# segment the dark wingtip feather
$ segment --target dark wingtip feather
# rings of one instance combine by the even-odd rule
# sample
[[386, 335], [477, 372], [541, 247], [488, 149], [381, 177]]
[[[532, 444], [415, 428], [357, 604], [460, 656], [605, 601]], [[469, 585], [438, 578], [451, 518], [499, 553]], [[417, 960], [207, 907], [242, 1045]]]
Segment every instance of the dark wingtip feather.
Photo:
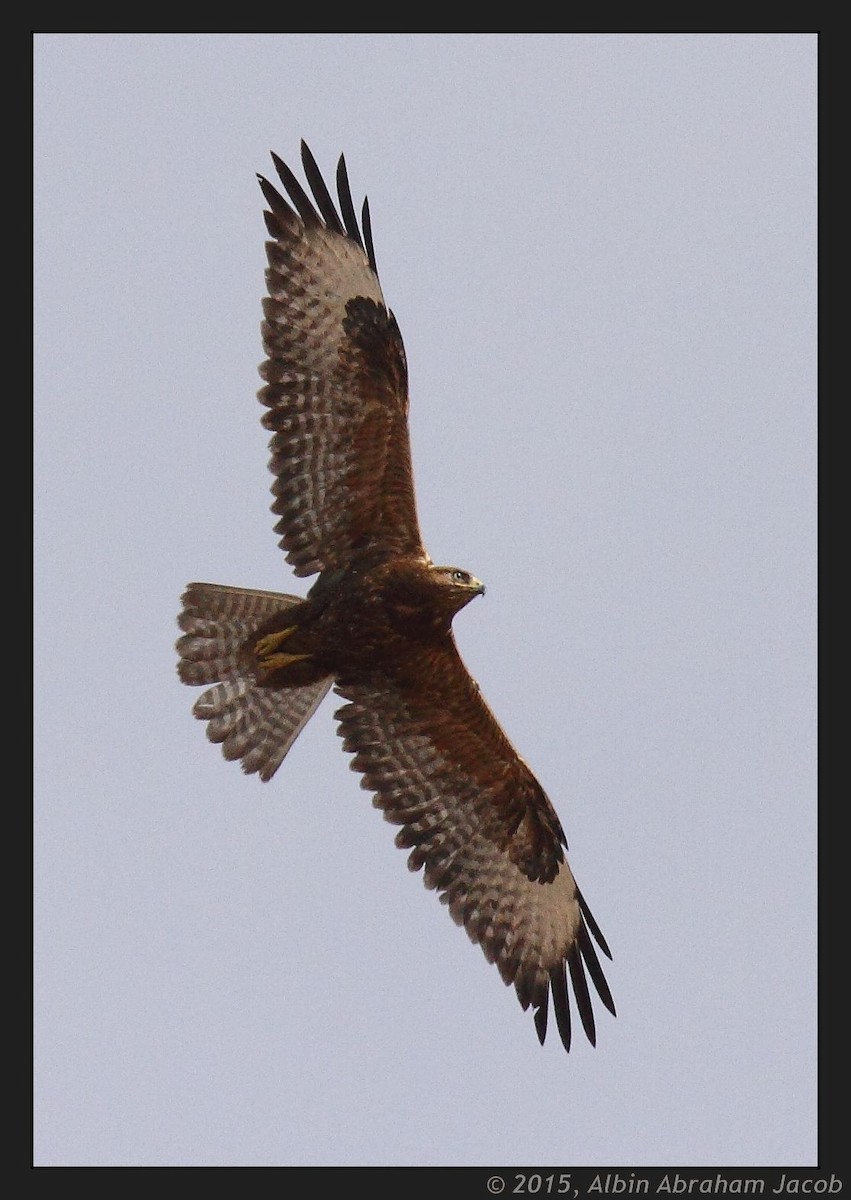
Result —
[[548, 1018], [549, 998], [549, 987], [544, 996], [543, 1002], [534, 1013], [534, 1020], [536, 1031], [540, 1045], [544, 1044], [546, 1035]]
[[301, 141], [301, 155], [306, 178], [308, 182], [319, 210], [328, 228], [344, 236], [346, 232], [340, 218], [315, 159], [305, 141]]
[[582, 913], [592, 934], [603, 952], [609, 959], [613, 958], [605, 938], [590, 911], [587, 904], [578, 887], [577, 886], [576, 891], [577, 899]]
[[273, 185], [263, 176], [258, 173], [257, 178], [264, 196], [274, 216], [285, 225], [290, 224], [295, 216], [294, 211]]
[[342, 214], [348, 236], [364, 250], [364, 246], [353, 203], [351, 193], [344, 156], [341, 154], [337, 167], [336, 181]]
[[266, 227], [270, 237], [276, 240], [280, 239], [284, 232], [283, 227], [275, 215], [267, 210], [263, 214]]
[[592, 1005], [582, 961], [577, 944], [575, 942], [568, 955], [568, 964], [571, 981], [579, 1012], [581, 1021], [587, 1037], [592, 1046], [596, 1046], [596, 1031]]
[[550, 976], [553, 999], [553, 1003], [559, 1035], [566, 1051], [570, 1052], [571, 1042], [571, 1025], [568, 990], [565, 964], [562, 960], [552, 971]]
[[367, 254], [371, 266], [376, 275], [378, 274], [372, 235], [368, 201], [365, 197], [362, 212], [362, 222]]
[[307, 227], [321, 224], [320, 216], [299, 182], [291, 170], [283, 160], [273, 152], [270, 153], [279, 176], [293, 205]]
[[595, 951], [586, 926], [582, 923], [579, 930], [578, 939], [578, 946], [599, 996], [606, 1008], [615, 1016], [617, 1015], [612, 996]]

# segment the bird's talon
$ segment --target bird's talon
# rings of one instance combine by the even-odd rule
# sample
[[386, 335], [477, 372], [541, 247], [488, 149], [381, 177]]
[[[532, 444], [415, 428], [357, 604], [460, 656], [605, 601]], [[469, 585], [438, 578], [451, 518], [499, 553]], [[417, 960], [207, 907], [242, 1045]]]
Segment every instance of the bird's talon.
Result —
[[300, 661], [308, 659], [310, 656], [306, 654], [292, 654], [278, 653], [259, 658], [259, 665], [265, 670], [271, 671], [281, 669]]
[[289, 637], [296, 631], [297, 626], [294, 625], [277, 632], [266, 635], [257, 641], [255, 648], [255, 655], [259, 661], [268, 657]]

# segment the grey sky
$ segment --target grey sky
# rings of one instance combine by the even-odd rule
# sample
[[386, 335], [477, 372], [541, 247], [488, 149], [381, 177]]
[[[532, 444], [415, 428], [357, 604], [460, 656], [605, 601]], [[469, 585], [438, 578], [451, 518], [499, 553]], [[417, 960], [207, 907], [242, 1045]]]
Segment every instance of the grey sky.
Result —
[[[36, 514], [36, 1162], [42, 1165], [530, 1164], [807, 1165], [816, 1162], [815, 585], [815, 39], [812, 35], [165, 35], [37, 36], [35, 60]], [[552, 798], [568, 834], [573, 870], [615, 954], [608, 975], [620, 1015], [599, 1014], [597, 1047], [538, 1046], [532, 1020], [407, 864], [341, 751], [328, 699], [269, 786], [244, 776], [207, 742], [174, 670], [179, 594], [191, 579], [300, 591], [275, 543], [257, 377], [264, 232], [256, 173], [270, 171], [270, 149], [295, 166], [302, 136], [327, 174], [344, 150], [356, 200], [369, 193], [381, 285], [405, 336], [412, 392], [412, 440], [421, 524], [432, 557], [471, 569], [488, 588], [455, 622], [460, 649], [497, 716]]]

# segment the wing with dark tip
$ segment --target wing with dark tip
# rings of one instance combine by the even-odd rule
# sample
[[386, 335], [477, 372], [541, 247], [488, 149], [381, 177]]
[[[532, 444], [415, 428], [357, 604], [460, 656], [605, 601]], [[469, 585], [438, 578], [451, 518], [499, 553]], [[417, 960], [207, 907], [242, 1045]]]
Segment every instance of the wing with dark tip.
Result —
[[308, 147], [302, 142], [302, 164], [310, 195], [282, 159], [272, 156], [285, 196], [263, 176], [258, 179], [269, 208], [264, 217], [270, 234], [262, 335], [267, 358], [259, 370], [266, 383], [258, 396], [267, 409], [262, 422], [272, 433], [270, 466], [275, 478], [272, 489], [280, 543], [298, 576], [345, 567], [358, 555], [376, 557], [405, 554], [424, 554], [416, 514], [408, 431], [407, 369], [403, 344], [396, 321], [384, 302], [376, 270], [368, 207], [364, 202], [362, 231], [358, 225], [343, 158], [336, 173], [339, 210]]
[[589, 1041], [596, 1042], [589, 978], [606, 1009], [616, 1010], [592, 942], [592, 934], [607, 957], [610, 952], [578, 889], [565, 855], [566, 844], [559, 820], [540, 784], [503, 733], [461, 660], [450, 634], [442, 643], [414, 649], [389, 672], [376, 672], [365, 679], [338, 679], [335, 690], [349, 702], [336, 713], [346, 750], [387, 820], [401, 826], [395, 843], [408, 850], [411, 870], [424, 869], [425, 886], [436, 889], [452, 915], [516, 991], [523, 1009], [534, 1008], [537, 1037], [545, 1039], [550, 994], [560, 1037], [567, 1050], [571, 1042], [570, 992]]

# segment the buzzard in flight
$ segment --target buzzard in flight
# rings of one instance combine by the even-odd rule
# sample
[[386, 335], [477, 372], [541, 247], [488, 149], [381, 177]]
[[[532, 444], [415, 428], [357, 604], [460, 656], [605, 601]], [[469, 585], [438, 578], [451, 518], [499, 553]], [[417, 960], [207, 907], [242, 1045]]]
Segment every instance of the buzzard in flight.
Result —
[[433, 564], [424, 547], [417, 520], [408, 432], [407, 368], [402, 338], [379, 285], [367, 202], [357, 223], [344, 160], [338, 160], [336, 205], [306, 144], [301, 158], [312, 200], [283, 161], [271, 156], [289, 201], [265, 178], [258, 177], [267, 205], [267, 295], [264, 301], [263, 425], [270, 431], [276, 533], [296, 576], [319, 575], [306, 597], [203, 583], [188, 585], [179, 619], [179, 676], [186, 684], [207, 686], [193, 708], [228, 760], [240, 760], [243, 770], [271, 780], [297, 736], [331, 687], [347, 702], [335, 713], [344, 747], [387, 820], [399, 826], [395, 844], [410, 851], [409, 867], [417, 870], [515, 991], [524, 1010], [532, 1006], [539, 1040], [545, 1039], [550, 992], [559, 1033], [566, 1050], [571, 1043], [570, 984], [585, 1033], [593, 1045], [596, 1035], [588, 978], [611, 1013], [616, 1011], [591, 938], [612, 957], [568, 866], [563, 828], [543, 789], [501, 729], [460, 658], [451, 629], [454, 615], [485, 589], [467, 570]]

